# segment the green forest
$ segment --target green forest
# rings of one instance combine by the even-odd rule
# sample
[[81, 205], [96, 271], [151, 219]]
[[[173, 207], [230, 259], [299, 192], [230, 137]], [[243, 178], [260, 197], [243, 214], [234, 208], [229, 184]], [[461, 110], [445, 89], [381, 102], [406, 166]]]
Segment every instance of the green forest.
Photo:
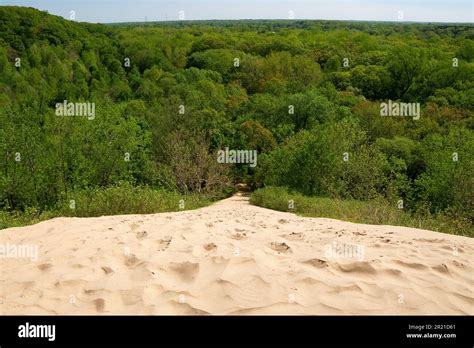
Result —
[[[474, 26], [470, 24], [432, 24], [291, 20], [197, 21], [109, 24], [77, 23], [30, 8], [1, 6], [0, 15], [0, 228], [27, 224], [57, 216], [94, 216], [131, 213], [149, 213], [197, 208], [232, 194], [237, 183], [246, 183], [252, 191], [251, 203], [274, 209], [291, 210], [309, 216], [338, 218], [356, 222], [412, 226], [474, 237], [474, 202]], [[258, 151], [257, 165], [218, 163], [218, 151], [225, 149]], [[420, 104], [419, 117], [381, 115], [381, 103]], [[58, 104], [94, 104], [94, 112], [80, 116], [58, 115]]]

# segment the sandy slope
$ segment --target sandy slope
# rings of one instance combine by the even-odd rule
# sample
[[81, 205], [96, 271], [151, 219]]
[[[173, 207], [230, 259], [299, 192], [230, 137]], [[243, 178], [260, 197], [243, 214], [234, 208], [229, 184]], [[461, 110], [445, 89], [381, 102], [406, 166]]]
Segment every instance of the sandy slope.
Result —
[[474, 239], [403, 227], [362, 225], [321, 218], [303, 218], [292, 214], [273, 211], [249, 205], [247, 198], [235, 196], [209, 207], [193, 211], [145, 215], [114, 216], [95, 218], [58, 218], [29, 227], [0, 230], [0, 245], [38, 245], [38, 258], [36, 262], [23, 258], [0, 258], [0, 314], [300, 314], [474, 314]]

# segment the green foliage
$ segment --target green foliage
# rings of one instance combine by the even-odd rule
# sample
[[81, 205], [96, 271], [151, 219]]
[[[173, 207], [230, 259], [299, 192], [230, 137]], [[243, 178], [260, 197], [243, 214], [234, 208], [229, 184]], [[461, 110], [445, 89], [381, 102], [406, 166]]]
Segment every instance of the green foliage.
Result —
[[[86, 217], [119, 214], [148, 214], [161, 212], [178, 211], [184, 209], [195, 209], [210, 204], [210, 200], [204, 196], [195, 194], [189, 195], [183, 195], [176, 192], [169, 192], [161, 190], [153, 190], [147, 187], [134, 187], [130, 184], [126, 183], [119, 183], [118, 185], [108, 187], [104, 189], [91, 189], [74, 192], [67, 195], [68, 196], [58, 208], [58, 211], [61, 216], [69, 216]], [[74, 200], [74, 209], [71, 209], [71, 200]], [[180, 208], [180, 202], [184, 204], [183, 208]]]
[[[213, 200], [231, 191], [233, 184], [245, 180], [253, 189], [269, 185], [284, 186], [300, 194], [319, 196], [324, 207], [333, 207], [329, 199], [346, 200], [366, 213], [359, 215], [369, 221], [413, 224], [412, 218], [420, 215], [424, 225], [451, 231], [446, 220], [463, 232], [473, 221], [474, 45], [474, 27], [469, 24], [448, 25], [321, 21], [216, 21], [105, 25], [72, 22], [29, 8], [0, 6], [0, 210], [11, 221], [37, 221], [39, 217], [68, 212], [62, 208], [66, 197], [78, 194], [83, 216], [124, 212], [152, 212], [159, 195], [202, 195]], [[217, 164], [217, 151], [226, 147], [258, 151], [258, 166]], [[420, 120], [405, 117], [380, 117], [380, 104], [388, 100], [421, 103]], [[90, 102], [96, 105], [95, 118], [56, 116], [55, 106], [65, 102]], [[370, 211], [379, 200], [391, 218], [374, 217]], [[132, 202], [128, 211], [125, 202], [128, 194], [146, 199], [144, 203]], [[407, 213], [396, 212], [390, 207], [402, 198]]]
[[314, 128], [310, 131], [300, 132], [290, 139], [288, 143], [273, 152], [267, 160], [269, 164], [265, 169], [268, 173], [264, 182], [265, 184], [291, 187], [306, 195], [317, 195], [361, 199], [367, 199], [372, 197], [383, 190], [384, 184], [386, 161], [385, 157], [372, 146], [368, 145], [365, 134], [352, 120], [345, 120], [338, 123], [332, 123]]
[[448, 210], [469, 219], [474, 222], [474, 179], [472, 173], [474, 173], [474, 138], [473, 133], [465, 129], [454, 128], [444, 137], [436, 134], [428, 136], [423, 142], [421, 149], [421, 154], [426, 168], [424, 172], [417, 178], [416, 182], [418, 189], [419, 199], [429, 203], [432, 211]]
[[[253, 192], [250, 198], [251, 203], [266, 208], [287, 212], [293, 212], [306, 217], [329, 218], [336, 219], [358, 223], [391, 225], [400, 226], [405, 226], [467, 236], [474, 237], [474, 229], [469, 222], [447, 214], [439, 214], [433, 215], [428, 212], [419, 213], [414, 215], [405, 212], [381, 197], [377, 197], [372, 200], [366, 201], [333, 199], [322, 197], [308, 197], [281, 187], [267, 187]], [[292, 208], [289, 208], [289, 201], [292, 200]]]
[[48, 219], [61, 216], [82, 217], [97, 217], [106, 215], [127, 214], [146, 214], [194, 209], [206, 206], [211, 203], [211, 199], [203, 195], [194, 194], [188, 195], [184, 195], [174, 192], [159, 190], [154, 190], [148, 187], [135, 187], [130, 184], [125, 182], [121, 182], [116, 185], [105, 188], [99, 188], [80, 190], [68, 193], [58, 202], [57, 206], [47, 211], [41, 212], [34, 208], [30, 208], [23, 211], [16, 211], [8, 213], [0, 211], [0, 229], [39, 222]]

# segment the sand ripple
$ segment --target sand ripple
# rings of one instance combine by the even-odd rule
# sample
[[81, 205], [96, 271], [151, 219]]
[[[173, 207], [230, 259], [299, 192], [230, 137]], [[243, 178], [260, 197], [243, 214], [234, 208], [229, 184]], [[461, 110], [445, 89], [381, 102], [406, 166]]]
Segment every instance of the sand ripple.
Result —
[[474, 314], [474, 239], [403, 227], [354, 224], [331, 219], [303, 218], [292, 214], [273, 211], [250, 205], [245, 197], [235, 196], [209, 207], [193, 211], [160, 214], [116, 216], [93, 218], [59, 218], [22, 228], [13, 228], [0, 231], [0, 245], [38, 245], [38, 260], [23, 258], [0, 258], [0, 314], [292, 314]]

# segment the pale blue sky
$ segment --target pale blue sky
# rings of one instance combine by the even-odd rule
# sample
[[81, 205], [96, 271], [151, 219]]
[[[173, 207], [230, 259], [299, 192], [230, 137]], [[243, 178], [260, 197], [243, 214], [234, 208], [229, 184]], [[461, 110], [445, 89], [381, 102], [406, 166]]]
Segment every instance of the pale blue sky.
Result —
[[0, 5], [8, 5], [27, 6], [45, 10], [53, 14], [69, 18], [70, 11], [74, 10], [77, 21], [109, 23], [114, 22], [149, 21], [179, 20], [180, 11], [184, 11], [184, 19], [191, 20], [216, 19], [288, 19], [292, 12], [295, 19], [328, 19], [351, 20], [404, 21], [435, 22], [467, 22], [472, 23], [474, 18], [473, 0], [0, 0]]

